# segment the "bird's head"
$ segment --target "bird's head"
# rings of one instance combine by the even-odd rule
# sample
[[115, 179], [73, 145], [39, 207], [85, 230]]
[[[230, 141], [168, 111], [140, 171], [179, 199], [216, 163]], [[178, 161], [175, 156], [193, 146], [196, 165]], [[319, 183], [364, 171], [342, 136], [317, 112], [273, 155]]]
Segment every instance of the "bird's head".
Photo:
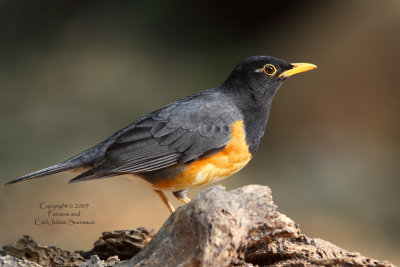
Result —
[[271, 99], [285, 79], [295, 74], [318, 68], [316, 65], [307, 63], [289, 63], [277, 58], [269, 56], [253, 56], [241, 61], [235, 68], [226, 81], [239, 81], [249, 87], [252, 92], [262, 100]]

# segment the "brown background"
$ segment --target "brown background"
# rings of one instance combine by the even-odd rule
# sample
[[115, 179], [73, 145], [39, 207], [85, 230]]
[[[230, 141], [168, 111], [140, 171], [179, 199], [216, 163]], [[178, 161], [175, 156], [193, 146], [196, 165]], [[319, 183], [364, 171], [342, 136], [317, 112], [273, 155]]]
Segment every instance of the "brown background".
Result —
[[[276, 1], [242, 2], [236, 6], [232, 1], [194, 1], [190, 4], [185, 1], [10, 1], [0, 1], [0, 175], [2, 183], [34, 170], [57, 163], [95, 144], [148, 112], [198, 90], [216, 86], [223, 81], [238, 61], [248, 56], [260, 54], [273, 55], [291, 62], [310, 62], [318, 65], [318, 70], [293, 77], [283, 85], [274, 102], [266, 135], [256, 156], [244, 170], [223, 182], [228, 189], [252, 183], [269, 185], [279, 209], [298, 222], [307, 235], [326, 239], [351, 251], [357, 250], [369, 256], [400, 263], [400, 234], [399, 95], [400, 2], [396, 0], [322, 1]], [[169, 214], [151, 190], [117, 178], [67, 185], [73, 174], [60, 174], [16, 186], [0, 189], [0, 246], [15, 241], [23, 234], [29, 234], [40, 243], [71, 249], [88, 249], [102, 231], [143, 226], [158, 229]], [[95, 226], [34, 226], [34, 219], [46, 215], [39, 207], [41, 201], [48, 203], [90, 203], [90, 209], [81, 211], [81, 219], [96, 220]]]

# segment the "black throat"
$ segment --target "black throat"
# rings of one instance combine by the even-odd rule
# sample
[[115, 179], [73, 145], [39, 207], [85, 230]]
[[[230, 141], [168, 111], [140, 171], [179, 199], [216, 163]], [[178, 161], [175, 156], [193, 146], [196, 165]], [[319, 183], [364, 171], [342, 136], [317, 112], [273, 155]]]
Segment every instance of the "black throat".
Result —
[[228, 94], [242, 113], [245, 128], [246, 140], [249, 147], [249, 152], [254, 154], [258, 148], [262, 138], [264, 135], [269, 116], [272, 101], [275, 92], [271, 95], [266, 94], [263, 92], [254, 90], [247, 85], [236, 81], [237, 82], [227, 84], [226, 81], [223, 87], [223, 91]]
[[254, 154], [258, 148], [262, 138], [264, 135], [266, 128], [269, 116], [271, 104], [272, 101], [269, 101], [266, 105], [260, 106], [256, 108], [251, 109], [247, 109], [241, 110], [244, 118], [245, 131], [246, 135], [246, 140], [249, 146], [249, 152]]

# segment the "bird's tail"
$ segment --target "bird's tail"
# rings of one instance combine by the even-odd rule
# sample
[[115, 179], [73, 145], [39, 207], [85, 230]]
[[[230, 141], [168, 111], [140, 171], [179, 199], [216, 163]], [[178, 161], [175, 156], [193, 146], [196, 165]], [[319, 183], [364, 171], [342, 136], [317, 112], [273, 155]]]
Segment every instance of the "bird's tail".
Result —
[[16, 179], [6, 183], [5, 185], [10, 185], [25, 181], [53, 174], [69, 170], [78, 167], [73, 164], [66, 162], [64, 162], [59, 164], [46, 168], [33, 172]]
[[109, 145], [114, 139], [110, 139], [91, 148], [82, 152], [75, 156], [67, 160], [56, 165], [33, 172], [11, 181], [4, 185], [10, 185], [49, 175], [65, 171], [71, 170], [82, 167], [93, 167], [94, 162], [100, 162], [104, 158], [104, 154], [106, 150]]

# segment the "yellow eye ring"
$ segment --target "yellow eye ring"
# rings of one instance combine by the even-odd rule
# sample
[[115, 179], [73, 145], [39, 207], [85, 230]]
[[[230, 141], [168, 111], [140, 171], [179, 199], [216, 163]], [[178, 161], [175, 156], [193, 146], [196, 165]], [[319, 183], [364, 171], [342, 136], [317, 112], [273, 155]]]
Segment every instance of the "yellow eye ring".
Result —
[[275, 66], [274, 66], [271, 64], [266, 64], [263, 68], [263, 72], [268, 75], [271, 76], [275, 74], [277, 70], [276, 70]]

